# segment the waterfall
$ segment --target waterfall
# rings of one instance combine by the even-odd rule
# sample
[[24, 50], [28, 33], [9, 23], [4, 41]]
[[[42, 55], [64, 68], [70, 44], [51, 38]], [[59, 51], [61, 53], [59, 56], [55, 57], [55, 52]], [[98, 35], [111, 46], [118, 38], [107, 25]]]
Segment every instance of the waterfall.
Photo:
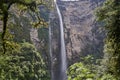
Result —
[[57, 11], [59, 17], [60, 25], [60, 40], [61, 48], [60, 46], [61, 52], [61, 64], [60, 77], [61, 79], [59, 80], [67, 80], [67, 76], [66, 71], [67, 69], [66, 56], [65, 44], [64, 37], [64, 32], [63, 23], [62, 16], [60, 12], [59, 8], [57, 4], [57, 2], [58, 1], [54, 0]]
[[[51, 80], [67, 80], [67, 76], [66, 72], [67, 68], [66, 55], [65, 45], [64, 36], [64, 31], [63, 26], [62, 15], [61, 14], [58, 6], [56, 0], [54, 0], [54, 4], [56, 4], [54, 6], [56, 7], [58, 16], [59, 17], [60, 27], [60, 62], [58, 59], [58, 57], [56, 58], [53, 53], [54, 49], [53, 51], [53, 46], [55, 45], [51, 45], [55, 42], [52, 42], [52, 36], [54, 36], [54, 34], [52, 34], [52, 30], [50, 25], [49, 28], [49, 48], [51, 63]], [[55, 70], [56, 66], [55, 63], [61, 63], [59, 64], [58, 64], [57, 69], [58, 67], [57, 71]], [[52, 16], [52, 15], [53, 14], [49, 15]], [[59, 62], [57, 62], [58, 60]], [[56, 62], [55, 61], [56, 59]]]

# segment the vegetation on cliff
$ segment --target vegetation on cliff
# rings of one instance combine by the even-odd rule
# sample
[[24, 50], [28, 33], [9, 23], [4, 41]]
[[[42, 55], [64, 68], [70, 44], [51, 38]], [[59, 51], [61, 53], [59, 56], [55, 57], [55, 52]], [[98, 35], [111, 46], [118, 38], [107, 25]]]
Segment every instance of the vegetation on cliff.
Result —
[[119, 80], [120, 78], [119, 73], [120, 75], [120, 1], [118, 0], [106, 0], [102, 6], [98, 8], [97, 7], [97, 11], [96, 14], [99, 22], [102, 22], [102, 25], [101, 25], [106, 31], [106, 36], [107, 36], [105, 40], [104, 51], [104, 57], [101, 61], [100, 59], [100, 63], [94, 64], [89, 64], [90, 62], [90, 60], [88, 60], [87, 64], [83, 62], [77, 63], [76, 63], [73, 65], [69, 67], [68, 72], [68, 80]]
[[116, 76], [117, 77], [119, 77], [120, 78], [119, 76], [120, 72], [120, 1], [118, 0], [106, 0], [106, 1], [100, 9], [99, 7], [97, 12], [98, 20], [103, 22], [105, 29], [107, 33], [107, 36], [105, 40], [104, 53], [105, 53], [104, 58], [102, 64], [103, 62], [103, 64], [106, 68], [106, 72]]
[[[47, 21], [49, 21], [49, 11], [48, 9], [44, 10], [45, 7], [50, 5], [50, 0], [1, 0], [0, 3], [0, 23], [2, 20], [2, 32], [0, 32], [0, 80], [50, 80], [50, 75], [48, 69], [48, 64], [51, 62], [47, 62], [46, 56], [49, 57], [49, 54], [45, 54], [48, 52], [48, 29], [46, 26], [48, 25]], [[120, 0], [106, 0], [101, 7], [97, 8], [96, 13], [96, 14], [98, 21], [98, 25], [100, 21], [101, 25], [102, 23], [101, 27], [103, 27], [106, 32], [106, 37], [104, 46], [104, 55], [103, 59], [98, 60], [89, 55], [87, 57], [81, 58], [81, 62], [78, 62], [74, 64], [69, 67], [67, 72], [68, 76], [68, 80], [120, 80], [120, 75], [119, 77], [120, 71]], [[32, 44], [32, 42], [30, 38], [30, 31], [31, 27], [38, 28], [38, 38], [40, 38], [39, 44], [42, 48], [39, 50], [35, 49], [36, 46]], [[83, 53], [86, 50], [90, 49], [89, 51], [94, 48], [95, 51], [96, 47], [90, 48], [89, 49], [87, 44], [87, 47], [83, 49]], [[57, 24], [54, 26], [58, 26], [57, 19], [50, 24]], [[59, 27], [54, 27], [55, 31], [52, 32], [55, 34], [60, 32], [55, 29]], [[59, 39], [59, 35], [57, 35], [52, 36]], [[57, 65], [59, 68], [59, 64], [55, 64], [55, 66], [58, 70]], [[41, 52], [45, 53], [43, 57]], [[72, 16], [73, 19], [76, 16]], [[74, 39], [77, 44], [77, 42], [74, 38], [73, 41]], [[57, 52], [53, 52], [56, 53], [58, 56]], [[77, 55], [75, 54], [75, 56], [79, 56]], [[93, 44], [89, 45], [92, 46]], [[0, 27], [1, 29], [1, 24]]]
[[47, 26], [47, 24], [44, 19], [43, 20], [40, 14], [40, 10], [39, 7], [42, 6], [48, 6], [47, 4], [51, 1], [36, 0], [1, 0], [0, 3], [0, 21], [2, 22], [2, 26], [1, 24], [0, 27], [2, 27], [2, 32], [0, 32], [0, 71], [0, 79], [3, 80], [49, 80], [50, 78], [47, 67], [41, 53], [37, 51], [37, 50], [30, 40], [30, 28], [34, 27], [37, 28], [43, 26]]
[[[9, 53], [11, 52], [9, 51], [7, 51], [6, 54], [0, 55], [0, 79], [3, 80], [49, 80], [49, 76], [50, 77], [46, 68], [46, 65], [43, 60], [40, 53], [38, 52], [37, 51], [33, 45], [27, 42], [23, 42], [25, 43], [21, 43], [20, 46], [20, 52]], [[1, 52], [0, 54], [2, 54]]]

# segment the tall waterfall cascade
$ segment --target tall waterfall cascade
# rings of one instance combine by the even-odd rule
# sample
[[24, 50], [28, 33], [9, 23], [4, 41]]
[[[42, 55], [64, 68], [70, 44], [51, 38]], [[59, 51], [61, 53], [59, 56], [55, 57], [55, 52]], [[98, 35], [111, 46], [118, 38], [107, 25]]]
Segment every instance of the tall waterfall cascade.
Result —
[[49, 42], [50, 46], [49, 44], [49, 49], [51, 60], [51, 80], [67, 80], [67, 76], [66, 72], [67, 68], [66, 53], [65, 45], [64, 36], [64, 32], [63, 23], [62, 16], [60, 12], [60, 10], [57, 4], [57, 2], [58, 1], [54, 0], [54, 5], [57, 11], [58, 16], [59, 20], [60, 30], [60, 62], [59, 66], [60, 64], [59, 68], [60, 66], [60, 71], [58, 71], [59, 75], [58, 77], [60, 78], [56, 79], [55, 78], [55, 74], [53, 70], [55, 70], [52, 68], [56, 68], [54, 66], [54, 60], [52, 52], [52, 47], [51, 49], [52, 45], [52, 36], [51, 27], [49, 27]]
[[67, 68], [66, 57], [65, 42], [64, 37], [64, 31], [63, 24], [62, 15], [61, 14], [58, 6], [56, 0], [55, 0], [55, 4], [59, 18], [60, 24], [60, 37], [61, 41], [60, 39], [61, 49], [61, 70], [60, 77], [61, 75], [61, 80], [66, 80], [67, 78], [66, 72]]

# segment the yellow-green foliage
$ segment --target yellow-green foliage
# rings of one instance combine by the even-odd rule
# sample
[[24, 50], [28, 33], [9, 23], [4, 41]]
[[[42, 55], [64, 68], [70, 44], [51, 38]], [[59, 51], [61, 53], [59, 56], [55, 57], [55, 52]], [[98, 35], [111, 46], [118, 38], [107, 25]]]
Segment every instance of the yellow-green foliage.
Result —
[[82, 63], [80, 62], [81, 63], [76, 63], [69, 67], [68, 74], [68, 80], [93, 80], [95, 74], [91, 72], [91, 70]]
[[[26, 42], [22, 43], [20, 43], [21, 41], [22, 40], [17, 40], [16, 35], [18, 38], [18, 35], [16, 33], [16, 31], [19, 35], [19, 39], [21, 34], [26, 28], [22, 28], [25, 27], [33, 27], [34, 25], [30, 23], [32, 23], [37, 24], [36, 28], [37, 27], [41, 25], [40, 23], [42, 23], [41, 20], [44, 21], [40, 16], [39, 13], [39, 6], [41, 5], [45, 5], [45, 1], [43, 0], [1, 0], [0, 3], [0, 20], [3, 21], [3, 31], [1, 35], [0, 33], [0, 37], [3, 36], [0, 39], [0, 80], [49, 80], [49, 75], [46, 69], [46, 66], [41, 56], [41, 55], [35, 48], [32, 44]], [[26, 40], [28, 38], [31, 38], [25, 33], [23, 33], [21, 39], [24, 39], [24, 37], [27, 42], [30, 39]], [[30, 31], [26, 30], [27, 33], [29, 33], [29, 32]], [[45, 25], [47, 25], [46, 23]], [[20, 30], [22, 31], [19, 31]], [[27, 36], [24, 36], [25, 35]], [[18, 42], [15, 42], [16, 41]]]
[[120, 72], [120, 0], [106, 0], [102, 7], [98, 8], [97, 10], [97, 14], [96, 14], [98, 18], [98, 20], [102, 22], [104, 24], [104, 28], [106, 29], [107, 36], [106, 38], [104, 50], [105, 54], [103, 61], [103, 65], [105, 65], [107, 69], [108, 73], [116, 75], [116, 77], [119, 76]]
[[0, 79], [3, 80], [49, 80], [49, 75], [47, 69], [46, 71], [46, 66], [42, 58], [40, 53], [38, 52], [37, 51], [33, 45], [29, 43], [26, 42], [24, 43], [19, 44], [21, 45], [21, 50], [19, 51], [22, 51], [18, 53], [6, 54], [0, 55]]
[[[101, 71], [104, 69], [105, 68], [100, 65], [96, 64], [96, 65], [93, 63], [91, 63], [92, 56], [91, 59], [89, 55], [86, 57], [85, 57], [83, 61], [78, 63], [76, 63], [72, 65], [69, 67], [67, 72], [68, 76], [68, 80], [119, 80], [119, 78], [118, 78], [113, 75], [106, 72]], [[101, 69], [102, 67], [102, 70]]]

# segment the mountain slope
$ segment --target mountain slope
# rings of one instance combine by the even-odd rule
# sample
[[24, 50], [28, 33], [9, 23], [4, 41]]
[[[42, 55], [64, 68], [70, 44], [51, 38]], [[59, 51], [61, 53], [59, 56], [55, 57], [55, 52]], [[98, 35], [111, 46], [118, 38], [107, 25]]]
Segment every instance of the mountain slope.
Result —
[[84, 56], [88, 54], [92, 54], [96, 57], [101, 58], [103, 53], [103, 40], [105, 36], [104, 32], [100, 29], [101, 26], [94, 20], [96, 19], [94, 15], [95, 15], [94, 12], [95, 8], [102, 4], [103, 0], [97, 1], [99, 0], [79, 0], [81, 1], [69, 2], [59, 2], [59, 6], [61, 10], [63, 16], [65, 32], [65, 36], [66, 48], [68, 60], [70, 64], [80, 60], [80, 56]]

